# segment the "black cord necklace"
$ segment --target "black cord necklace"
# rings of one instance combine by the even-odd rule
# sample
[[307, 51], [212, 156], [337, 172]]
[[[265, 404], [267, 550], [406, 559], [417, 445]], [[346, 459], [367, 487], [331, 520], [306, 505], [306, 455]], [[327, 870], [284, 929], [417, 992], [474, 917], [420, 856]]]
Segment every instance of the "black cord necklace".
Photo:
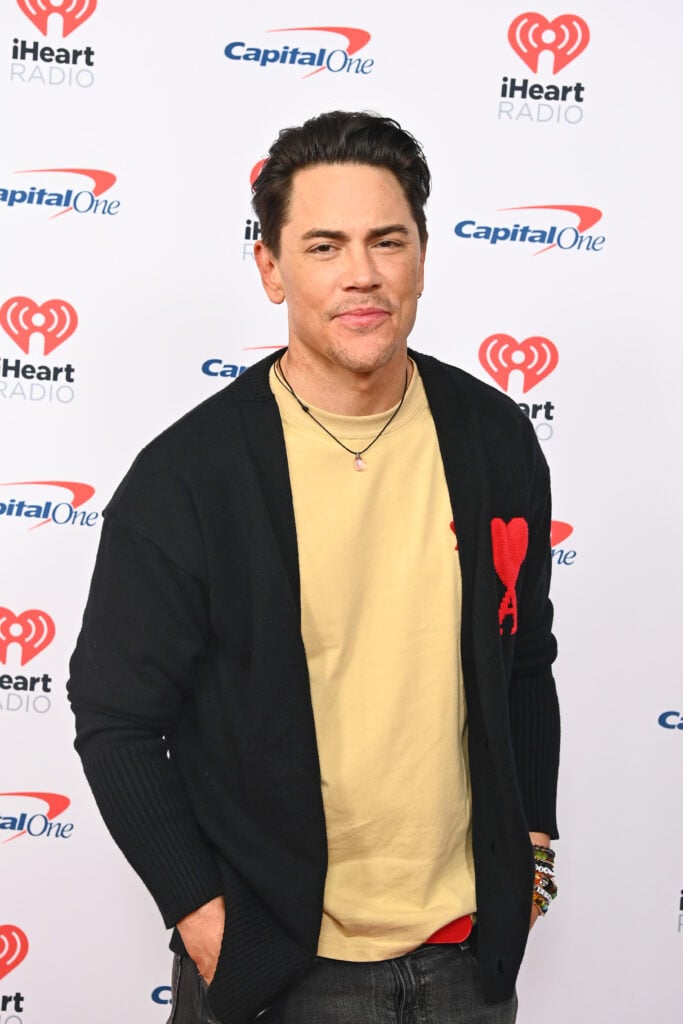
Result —
[[366, 467], [362, 457], [379, 439], [396, 417], [403, 404], [406, 395], [408, 384], [408, 369], [406, 369], [403, 392], [400, 400], [396, 408], [376, 436], [361, 450], [355, 450], [348, 447], [314, 416], [309, 407], [303, 403], [291, 386], [284, 372], [282, 365], [282, 357], [275, 364], [275, 376], [280, 382], [291, 394], [305, 413], [327, 434], [348, 453], [354, 455], [353, 468], [360, 472]]

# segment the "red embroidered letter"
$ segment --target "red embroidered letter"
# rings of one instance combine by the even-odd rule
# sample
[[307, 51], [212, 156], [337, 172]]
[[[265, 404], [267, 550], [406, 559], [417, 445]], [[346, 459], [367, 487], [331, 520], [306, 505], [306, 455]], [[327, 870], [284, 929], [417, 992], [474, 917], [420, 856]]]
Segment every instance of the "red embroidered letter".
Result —
[[515, 588], [522, 563], [527, 553], [528, 541], [528, 527], [525, 519], [519, 517], [511, 519], [509, 523], [497, 517], [491, 520], [491, 532], [494, 564], [496, 572], [506, 590], [500, 605], [498, 614], [501, 634], [503, 633], [503, 621], [508, 616], [512, 616], [511, 636], [517, 632], [517, 598]]

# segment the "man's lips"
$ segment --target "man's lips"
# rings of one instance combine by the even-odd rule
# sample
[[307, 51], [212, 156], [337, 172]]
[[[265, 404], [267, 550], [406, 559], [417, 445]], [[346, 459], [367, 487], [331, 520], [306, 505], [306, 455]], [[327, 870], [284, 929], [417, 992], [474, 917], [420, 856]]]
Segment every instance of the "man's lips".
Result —
[[368, 328], [376, 326], [384, 322], [390, 315], [389, 311], [380, 307], [360, 307], [351, 309], [336, 314], [335, 319], [341, 321], [345, 326], [353, 328], [362, 327]]

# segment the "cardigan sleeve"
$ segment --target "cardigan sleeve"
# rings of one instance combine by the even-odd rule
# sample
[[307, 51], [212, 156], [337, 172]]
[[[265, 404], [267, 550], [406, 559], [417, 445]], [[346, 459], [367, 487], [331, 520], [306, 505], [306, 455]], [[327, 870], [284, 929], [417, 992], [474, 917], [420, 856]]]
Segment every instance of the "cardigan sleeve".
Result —
[[173, 561], [153, 543], [112, 516], [106, 517], [80, 636], [70, 664], [68, 694], [76, 719], [76, 746], [100, 812], [116, 843], [149, 889], [168, 927], [222, 891], [218, 867], [195, 820], [183, 783], [168, 752], [166, 739], [178, 720], [196, 665], [207, 644], [207, 600], [203, 583]]
[[509, 694], [510, 725], [519, 785], [529, 831], [544, 832], [557, 839], [556, 796], [559, 763], [560, 723], [558, 699], [551, 666], [557, 655], [557, 646], [552, 630], [553, 610], [549, 595], [551, 568], [550, 534], [551, 516], [550, 478], [546, 461], [534, 436], [533, 445], [528, 551], [519, 596], [519, 630], [515, 643]]

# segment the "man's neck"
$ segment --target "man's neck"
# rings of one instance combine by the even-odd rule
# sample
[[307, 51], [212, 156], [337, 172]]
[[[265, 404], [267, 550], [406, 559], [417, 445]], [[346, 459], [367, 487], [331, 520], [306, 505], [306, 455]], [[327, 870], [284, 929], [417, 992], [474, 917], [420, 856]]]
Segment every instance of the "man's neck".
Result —
[[413, 363], [404, 351], [402, 358], [394, 358], [386, 365], [370, 372], [360, 372], [335, 365], [318, 365], [294, 355], [289, 349], [281, 358], [280, 365], [285, 379], [300, 401], [337, 415], [360, 416], [371, 415], [389, 410], [399, 402], [412, 377]]

